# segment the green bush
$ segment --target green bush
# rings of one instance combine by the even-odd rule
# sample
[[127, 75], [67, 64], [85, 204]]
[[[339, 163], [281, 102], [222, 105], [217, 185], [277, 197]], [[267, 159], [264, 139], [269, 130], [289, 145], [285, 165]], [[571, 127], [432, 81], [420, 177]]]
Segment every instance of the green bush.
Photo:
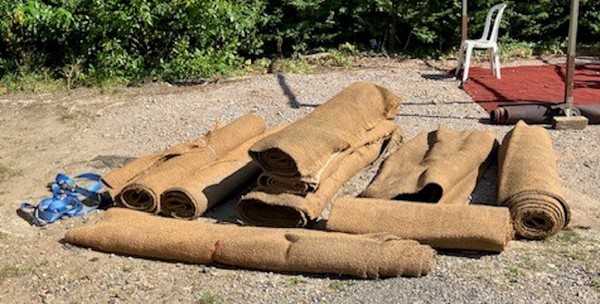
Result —
[[[457, 47], [460, 39], [461, 0], [228, 0], [0, 0], [0, 84], [5, 91], [31, 86], [14, 83], [23, 80], [28, 83], [35, 79], [61, 80], [67, 87], [108, 83], [133, 83], [150, 79], [180, 80], [229, 75], [245, 67], [245, 62], [262, 58], [291, 57], [331, 50], [347, 43], [353, 47], [352, 52], [365, 51], [397, 52], [419, 57], [435, 57]], [[500, 35], [514, 49], [507, 51], [526, 56], [531, 48], [537, 53], [547, 49], [559, 54], [564, 49], [568, 26], [569, 0], [508, 0]], [[600, 32], [600, 0], [581, 0], [578, 41], [585, 44], [594, 44]], [[470, 0], [469, 5], [469, 37], [480, 35], [486, 12], [499, 0]], [[325, 65], [347, 65], [346, 57], [334, 51]]]
[[0, 73], [5, 74], [25, 74], [43, 67], [51, 69], [57, 77], [64, 77], [64, 67], [80, 65], [79, 73], [85, 76], [74, 75], [76, 81], [118, 78], [127, 82], [138, 81], [151, 76], [164, 77], [172, 79], [195, 77], [206, 77], [223, 73], [240, 66], [243, 60], [239, 53], [246, 51], [250, 53], [261, 46], [255, 31], [258, 24], [264, 20], [262, 13], [265, 4], [259, 0], [105, 0], [18, 0], [0, 2]]

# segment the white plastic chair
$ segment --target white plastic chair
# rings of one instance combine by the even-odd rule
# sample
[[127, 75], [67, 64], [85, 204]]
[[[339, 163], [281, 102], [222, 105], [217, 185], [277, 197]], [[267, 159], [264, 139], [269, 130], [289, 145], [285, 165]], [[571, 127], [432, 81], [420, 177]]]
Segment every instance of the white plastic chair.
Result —
[[[456, 77], [464, 63], [464, 69], [462, 79], [464, 83], [468, 78], [469, 68], [473, 49], [490, 49], [490, 62], [493, 75], [499, 79], [501, 78], [499, 54], [497, 40], [500, 23], [506, 4], [497, 4], [490, 9], [486, 17], [486, 19], [483, 34], [481, 38], [476, 40], [466, 40], [461, 44], [458, 63], [455, 74]], [[490, 30], [492, 16], [497, 12], [492, 29]]]

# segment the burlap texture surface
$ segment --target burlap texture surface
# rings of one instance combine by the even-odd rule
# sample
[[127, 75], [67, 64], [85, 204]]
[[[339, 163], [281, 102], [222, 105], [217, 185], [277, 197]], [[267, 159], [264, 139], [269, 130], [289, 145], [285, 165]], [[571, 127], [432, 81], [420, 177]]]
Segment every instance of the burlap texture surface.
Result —
[[513, 234], [511, 218], [508, 208], [495, 206], [448, 204], [434, 204], [361, 198], [341, 198], [334, 201], [326, 226], [327, 231], [334, 231], [359, 234], [370, 233], [390, 233], [400, 238], [416, 240], [423, 244], [427, 244], [436, 249], [445, 249], [494, 252], [501, 252], [512, 238]]
[[356, 82], [343, 90], [303, 118], [293, 123], [283, 130], [256, 143], [250, 150], [251, 155], [267, 173], [283, 177], [294, 177], [316, 189], [329, 163], [336, 160], [342, 154], [372, 142], [374, 138], [368, 135], [369, 131], [385, 121], [394, 119], [401, 101], [399, 97], [395, 95], [389, 90], [369, 82]]
[[323, 171], [323, 178], [317, 189], [302, 195], [259, 187], [242, 198], [238, 204], [236, 209], [239, 216], [243, 221], [249, 224], [261, 226], [286, 227], [303, 227], [316, 220], [346, 182], [367, 166], [375, 161], [389, 149], [396, 149], [401, 140], [400, 130], [391, 122], [381, 123], [377, 128], [385, 131], [377, 135], [371, 143], [350, 152], [346, 152]]
[[[266, 127], [263, 119], [253, 115], [245, 115], [225, 126], [210, 132], [202, 139], [193, 144], [184, 144], [188, 149], [181, 153], [175, 154], [167, 154], [159, 161], [137, 174], [134, 178], [121, 187], [121, 191], [117, 193], [114, 199], [119, 204], [132, 209], [156, 213], [160, 212], [159, 203], [161, 194], [167, 189], [175, 185], [182, 177], [199, 170], [220, 158], [243, 143], [264, 133]], [[127, 166], [116, 171], [127, 171]]]
[[388, 234], [364, 235], [356, 235], [299, 229], [287, 229], [244, 227], [158, 217], [142, 212], [118, 208], [107, 210], [103, 220], [95, 224], [69, 230], [64, 239], [70, 243], [106, 252], [165, 260], [205, 264], [218, 263], [232, 266], [272, 271], [341, 274], [363, 278], [371, 278], [401, 276], [421, 276], [430, 272], [435, 262], [435, 251], [428, 246], [420, 245], [417, 241], [401, 240]]
[[200, 169], [190, 166], [187, 171], [176, 179], [169, 179], [170, 184], [162, 184], [157, 188], [165, 189], [160, 196], [160, 210], [161, 214], [182, 218], [194, 219], [202, 215], [205, 211], [218, 204], [255, 180], [262, 171], [260, 167], [248, 154], [248, 149], [259, 140], [282, 129], [283, 125], [271, 129], [266, 132], [248, 140], [213, 162], [208, 164]]
[[123, 167], [113, 171], [103, 176], [102, 179], [108, 190], [112, 198], [115, 199], [122, 189], [132, 181], [145, 173], [149, 170], [158, 166], [167, 161], [182, 155], [190, 153], [196, 156], [194, 159], [202, 159], [206, 162], [213, 160], [222, 154], [236, 147], [245, 141], [264, 132], [267, 127], [263, 119], [254, 115], [245, 115], [223, 127], [210, 132], [202, 138], [190, 142], [177, 145], [163, 151], [151, 154], [137, 159], [129, 163]]
[[269, 193], [275, 194], [284, 193], [303, 195], [316, 190], [315, 188], [317, 185], [305, 183], [296, 178], [290, 177], [285, 177], [279, 176], [272, 174], [266, 173], [262, 173], [257, 180], [257, 185], [262, 189], [268, 189]]
[[488, 167], [486, 161], [497, 145], [494, 134], [488, 131], [457, 131], [446, 127], [442, 125], [435, 131], [419, 134], [413, 139], [405, 143], [385, 161], [373, 181], [359, 196], [373, 198], [392, 199], [438, 203], [443, 204], [466, 204], [476, 184], [480, 171]]
[[547, 130], [541, 127], [529, 126], [521, 120], [505, 137], [499, 150], [498, 157], [499, 166], [498, 173], [498, 200], [499, 204], [510, 208], [515, 231], [521, 237], [531, 239], [542, 239], [558, 233], [569, 223], [570, 217], [569, 207], [565, 200], [551, 139]]

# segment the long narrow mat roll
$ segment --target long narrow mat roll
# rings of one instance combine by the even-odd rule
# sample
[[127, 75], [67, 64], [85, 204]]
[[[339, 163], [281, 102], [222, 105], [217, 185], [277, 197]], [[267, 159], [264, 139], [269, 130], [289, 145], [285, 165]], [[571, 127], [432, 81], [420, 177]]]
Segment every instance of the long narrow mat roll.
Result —
[[152, 188], [157, 189], [165, 189], [160, 196], [160, 210], [162, 214], [180, 218], [194, 219], [200, 216], [207, 210], [220, 203], [233, 194], [256, 179], [262, 171], [258, 163], [252, 160], [248, 153], [248, 149], [259, 140], [282, 129], [283, 125], [272, 129], [245, 142], [227, 153], [222, 157], [199, 170], [192, 168], [180, 176], [170, 184], [163, 182]]
[[368, 235], [357, 235], [300, 229], [284, 229], [249, 227], [243, 227], [159, 217], [137, 211], [118, 208], [109, 209], [103, 219], [96, 224], [72, 229], [67, 232], [65, 240], [70, 243], [106, 252], [165, 260], [205, 264], [217, 263], [239, 267], [272, 271], [314, 273], [341, 274], [364, 278], [371, 278], [401, 276], [422, 276], [430, 272], [435, 262], [435, 250], [411, 240], [402, 240], [388, 234]]
[[[179, 155], [173, 156], [147, 170], [135, 179], [128, 183], [116, 197], [117, 202], [131, 209], [154, 213], [160, 212], [160, 197], [165, 190], [176, 185], [182, 177], [199, 170], [223, 157], [232, 150], [248, 141], [250, 145], [263, 138], [264, 130], [264, 122], [261, 118], [262, 125], [259, 129], [250, 119], [254, 116], [245, 116], [228, 125], [207, 135], [207, 145], [198, 148]], [[245, 122], [250, 123], [247, 127], [240, 124]], [[256, 135], [248, 137], [251, 133]]]
[[404, 144], [385, 161], [373, 181], [360, 196], [372, 198], [405, 200], [438, 203], [442, 204], [447, 203], [466, 204], [475, 186], [480, 172], [485, 166], [485, 162], [493, 151], [497, 144], [493, 133], [488, 131], [457, 131], [441, 125], [438, 130], [427, 133], [422, 133]]
[[438, 204], [419, 203], [362, 198], [341, 198], [334, 201], [325, 230], [332, 231], [361, 234], [372, 233], [390, 233], [403, 239], [413, 239], [423, 244], [427, 244], [436, 249], [445, 249], [479, 251], [501, 252], [512, 238], [513, 233], [510, 213], [507, 207], [499, 207], [478, 205]]
[[317, 188], [323, 174], [329, 164], [346, 151], [351, 151], [367, 144], [373, 139], [365, 136], [369, 131], [385, 121], [392, 121], [395, 117], [401, 100], [389, 90], [369, 82], [356, 82], [343, 90], [303, 118], [293, 123], [283, 130], [260, 141], [249, 150], [253, 159], [257, 160], [265, 172], [284, 177], [295, 178], [302, 182], [309, 184], [313, 188]]
[[521, 120], [505, 137], [498, 153], [499, 168], [498, 173], [498, 203], [510, 208], [516, 233], [523, 238], [534, 239], [542, 239], [556, 234], [568, 224], [570, 219], [570, 212], [569, 207], [565, 200], [551, 139], [547, 130], [541, 127], [529, 126]]
[[[247, 140], [264, 132], [266, 128], [266, 124], [262, 118], [254, 115], [245, 115], [222, 127], [210, 132], [202, 138], [190, 142], [177, 145], [163, 151], [139, 158], [129, 163], [125, 166], [109, 173], [103, 176], [102, 180], [107, 187], [112, 198], [115, 199], [124, 187], [134, 180], [148, 171], [172, 159], [185, 154], [192, 153], [195, 165], [200, 165], [211, 161], [241, 144]], [[140, 206], [139, 209], [151, 209], [150, 207]]]
[[305, 195], [298, 195], [291, 193], [273, 193], [268, 189], [260, 188], [249, 193], [240, 200], [236, 208], [239, 217], [245, 222], [251, 225], [281, 227], [303, 227], [317, 219], [345, 183], [364, 168], [378, 159], [380, 155], [385, 154], [386, 149], [395, 149], [399, 144], [401, 140], [400, 130], [392, 122], [380, 125], [385, 127], [387, 135], [342, 157], [335, 165], [329, 166], [318, 189]]

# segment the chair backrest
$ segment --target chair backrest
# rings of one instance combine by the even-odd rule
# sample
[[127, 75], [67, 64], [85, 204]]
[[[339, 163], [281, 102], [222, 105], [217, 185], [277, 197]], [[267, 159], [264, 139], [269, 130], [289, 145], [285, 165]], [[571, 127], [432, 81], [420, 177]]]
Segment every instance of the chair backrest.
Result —
[[[486, 18], [483, 35], [482, 34], [481, 40], [486, 40], [496, 42], [498, 37], [498, 32], [500, 24], [501, 19], [505, 8], [506, 8], [506, 4], [501, 3], [493, 6], [489, 11]], [[497, 12], [496, 16], [494, 20], [493, 26], [490, 32], [491, 22], [492, 16]]]

